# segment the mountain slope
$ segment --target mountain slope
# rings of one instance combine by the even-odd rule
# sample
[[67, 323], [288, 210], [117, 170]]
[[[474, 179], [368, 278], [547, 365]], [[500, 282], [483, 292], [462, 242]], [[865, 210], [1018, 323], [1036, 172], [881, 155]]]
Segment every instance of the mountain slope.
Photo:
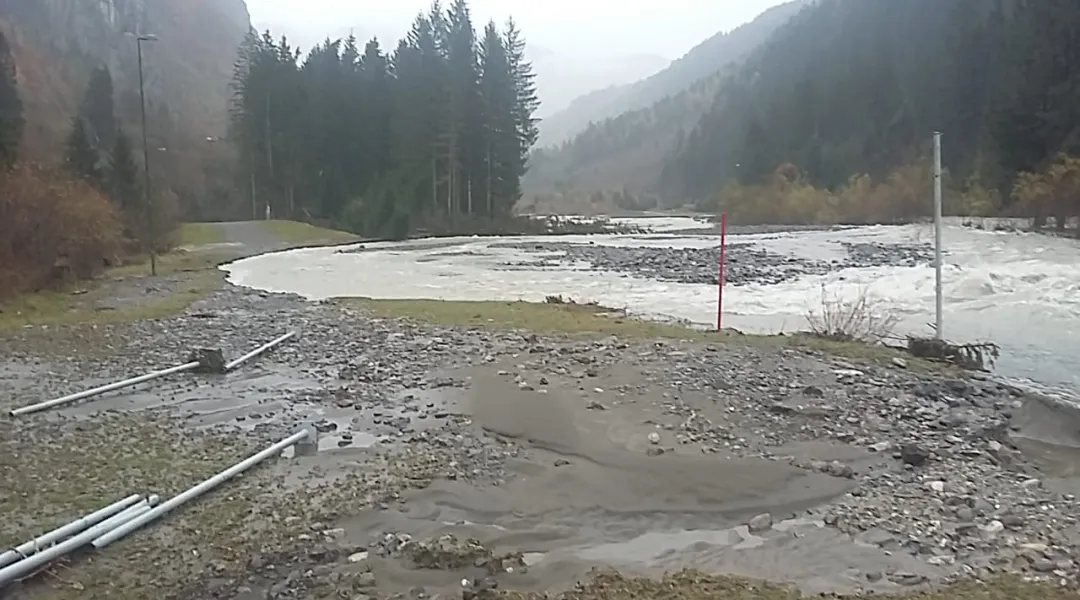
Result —
[[19, 74], [19, 85], [26, 109], [25, 157], [56, 163], [74, 111], [84, 91], [90, 72], [99, 65], [108, 65], [115, 83], [117, 113], [126, 130], [136, 138], [139, 131], [138, 67], [135, 41], [127, 32], [155, 33], [160, 40], [143, 45], [151, 148], [164, 148], [169, 160], [157, 160], [158, 168], [167, 171], [171, 186], [178, 190], [199, 184], [208, 147], [207, 139], [226, 134], [230, 81], [237, 50], [251, 23], [244, 0], [32, 0], [0, 0], [0, 26], [11, 42]]
[[1047, 2], [1023, 3], [1016, 0], [825, 0], [791, 20], [740, 72], [665, 167], [664, 188], [669, 195], [702, 199], [716, 194], [727, 180], [759, 181], [783, 163], [794, 163], [816, 184], [835, 188], [860, 173], [880, 179], [895, 168], [926, 156], [932, 131], [944, 131], [944, 162], [957, 182], [977, 177], [1006, 191], [1016, 171], [1037, 168], [1059, 151], [1080, 151], [1080, 78], [1063, 66], [1080, 62], [1080, 48], [1075, 43], [1075, 31], [1080, 28], [1080, 4]]
[[632, 84], [603, 88], [577, 98], [564, 110], [550, 116], [541, 122], [541, 147], [561, 144], [586, 129], [590, 123], [597, 122], [631, 111], [646, 108], [667, 96], [677, 94], [701, 79], [706, 78], [730, 64], [742, 60], [751, 51], [765, 41], [773, 31], [800, 10], [807, 0], [797, 0], [767, 10], [751, 22], [726, 33], [719, 33], [690, 50], [687, 54], [653, 75]]
[[[524, 191], [523, 206], [541, 207], [548, 203], [569, 210], [577, 210], [575, 202], [617, 192], [620, 197], [635, 197], [651, 206], [658, 197], [657, 191], [665, 158], [682, 145], [701, 117], [710, 108], [720, 89], [739, 63], [720, 57], [718, 66], [709, 69], [704, 57], [724, 54], [719, 50], [725, 48], [741, 57], [754, 49], [743, 45], [761, 41], [805, 6], [801, 0], [768, 10], [754, 21], [726, 35], [715, 36], [666, 70], [632, 86], [634, 93], [628, 95], [616, 87], [578, 101], [601, 101], [604, 97], [615, 98], [614, 102], [637, 102], [641, 99], [659, 97], [656, 101], [589, 125], [571, 140], [555, 148], [545, 148], [532, 152], [529, 169], [522, 181]], [[708, 74], [690, 83], [684, 83], [693, 73], [707, 70]], [[664, 84], [677, 88], [665, 92]], [[607, 111], [612, 105], [608, 104], [599, 108]]]
[[599, 87], [611, 87], [628, 84], [648, 76], [666, 67], [670, 62], [662, 57], [653, 55], [612, 56], [583, 61], [577, 56], [559, 53], [539, 46], [531, 47], [529, 55], [537, 76], [536, 80], [541, 107], [537, 114], [542, 118], [562, 111], [574, 100], [584, 94]]

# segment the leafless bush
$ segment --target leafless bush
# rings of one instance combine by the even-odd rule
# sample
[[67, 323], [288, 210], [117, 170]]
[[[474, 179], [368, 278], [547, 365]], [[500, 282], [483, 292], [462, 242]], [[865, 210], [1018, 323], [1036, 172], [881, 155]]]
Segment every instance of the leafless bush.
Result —
[[830, 294], [824, 283], [821, 287], [820, 307], [808, 310], [807, 319], [811, 333], [822, 338], [838, 341], [854, 341], [875, 344], [881, 343], [885, 340], [895, 337], [894, 330], [899, 321], [899, 317], [880, 302], [869, 296], [865, 288], [860, 289], [858, 294], [853, 300], [845, 300], [835, 293]]

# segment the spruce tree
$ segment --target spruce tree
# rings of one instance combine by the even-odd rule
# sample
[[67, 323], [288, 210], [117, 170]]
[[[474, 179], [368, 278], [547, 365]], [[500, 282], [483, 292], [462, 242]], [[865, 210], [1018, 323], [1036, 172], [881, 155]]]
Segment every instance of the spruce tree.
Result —
[[118, 130], [114, 136], [115, 140], [109, 167], [109, 193], [111, 197], [123, 211], [131, 213], [139, 205], [139, 188], [138, 177], [139, 173], [130, 139], [122, 130]]
[[103, 173], [99, 170], [98, 155], [91, 143], [84, 120], [81, 116], [76, 115], [72, 120], [72, 126], [66, 141], [65, 150], [65, 166], [70, 173], [78, 177], [86, 179], [95, 185], [100, 185], [103, 180]]
[[525, 155], [535, 139], [535, 93], [531, 70], [524, 58], [524, 43], [514, 30], [517, 62], [513, 67], [504, 36], [493, 25], [485, 29], [482, 43], [477, 40], [466, 0], [454, 0], [447, 9], [435, 1], [429, 13], [421, 15], [389, 55], [375, 38], [362, 45], [353, 37], [326, 41], [313, 48], [302, 61], [287, 40], [251, 33], [244, 42], [234, 72], [231, 134], [242, 160], [245, 189], [250, 188], [260, 210], [267, 201], [276, 205], [275, 212], [337, 220], [364, 234], [399, 237], [412, 227], [426, 226], [445, 227], [443, 215], [499, 215], [508, 213], [518, 196]]
[[92, 73], [78, 113], [82, 118], [89, 143], [98, 155], [99, 169], [106, 169], [116, 141], [118, 125], [115, 115], [113, 79], [107, 67], [102, 66], [95, 69]]
[[481, 88], [484, 123], [486, 213], [491, 216], [509, 211], [517, 195], [518, 181], [519, 148], [516, 116], [517, 106], [517, 90], [503, 39], [494, 22], [488, 22], [480, 45], [481, 61]]
[[5, 36], [0, 31], [0, 167], [10, 167], [16, 160], [25, 124], [23, 113], [23, 106], [19, 93], [17, 83], [17, 71], [14, 59]]
[[[519, 179], [526, 172], [529, 152], [539, 138], [539, 120], [533, 116], [540, 106], [533, 69], [525, 54], [526, 47], [525, 40], [512, 17], [507, 23], [504, 38], [511, 73], [514, 82], [516, 102], [514, 114], [518, 139], [518, 153], [515, 163], [515, 171]], [[520, 194], [520, 183], [518, 183], [515, 194], [515, 200]]]

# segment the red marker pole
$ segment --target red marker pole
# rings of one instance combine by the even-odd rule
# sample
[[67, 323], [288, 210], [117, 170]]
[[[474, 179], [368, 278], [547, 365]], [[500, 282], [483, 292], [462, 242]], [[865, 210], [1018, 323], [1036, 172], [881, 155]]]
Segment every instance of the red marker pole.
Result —
[[717, 318], [717, 332], [722, 331], [723, 292], [725, 281], [725, 257], [726, 235], [726, 212], [721, 214], [720, 227], [720, 241], [719, 264], [718, 293]]

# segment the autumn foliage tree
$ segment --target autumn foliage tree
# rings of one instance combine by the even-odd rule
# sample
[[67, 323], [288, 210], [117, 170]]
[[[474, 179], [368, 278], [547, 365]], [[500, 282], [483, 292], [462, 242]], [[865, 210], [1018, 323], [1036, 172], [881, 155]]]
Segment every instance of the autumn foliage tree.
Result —
[[[1058, 230], [1063, 230], [1069, 218], [1080, 215], [1080, 158], [1061, 154], [1043, 170], [1035, 172], [1022, 172], [1017, 176], [1012, 193], [1018, 211], [1033, 216], [1035, 227], [1042, 227], [1049, 216], [1053, 217]], [[1080, 237], [1080, 228], [1076, 233]]]

